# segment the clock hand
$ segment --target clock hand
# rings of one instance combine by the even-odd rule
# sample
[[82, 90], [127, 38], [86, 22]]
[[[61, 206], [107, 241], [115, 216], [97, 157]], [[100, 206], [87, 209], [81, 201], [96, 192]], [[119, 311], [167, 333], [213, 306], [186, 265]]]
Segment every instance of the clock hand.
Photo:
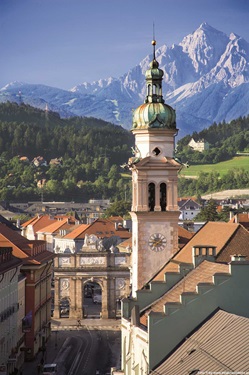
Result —
[[162, 243], [162, 242], [161, 238], [160, 240], [157, 240], [154, 244], [154, 246], [156, 246]]

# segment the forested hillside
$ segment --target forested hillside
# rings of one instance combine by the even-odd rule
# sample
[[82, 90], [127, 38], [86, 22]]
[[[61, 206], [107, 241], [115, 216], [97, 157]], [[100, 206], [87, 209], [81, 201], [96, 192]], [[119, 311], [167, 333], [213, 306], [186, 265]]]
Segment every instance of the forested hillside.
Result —
[[[131, 154], [131, 148], [134, 144], [134, 138], [132, 134], [121, 127], [97, 119], [76, 117], [68, 119], [61, 119], [58, 114], [51, 112], [45, 112], [24, 104], [6, 103], [0, 105], [0, 200], [15, 201], [26, 201], [43, 199], [47, 200], [86, 202], [91, 198], [109, 198], [113, 200], [131, 200], [131, 178], [123, 175], [123, 169], [119, 166], [128, 161]], [[239, 119], [228, 124], [215, 124], [199, 133], [195, 133], [184, 138], [178, 142], [177, 153], [183, 162], [187, 161], [191, 164], [199, 164], [212, 163], [230, 158], [240, 151], [249, 151], [249, 117]], [[222, 176], [217, 173], [202, 173], [199, 179], [192, 179], [179, 178], [179, 196], [196, 195], [204, 194], [222, 189], [245, 188], [249, 186], [249, 173], [238, 168]], [[190, 149], [187, 145], [192, 136], [197, 140], [203, 138], [210, 143], [210, 150], [201, 153]]]
[[[50, 112], [45, 112], [23, 104], [6, 103], [0, 105], [0, 199], [24, 201], [28, 199], [39, 199], [42, 192], [45, 200], [51, 199], [56, 200], [61, 199], [65, 200], [86, 201], [90, 198], [122, 198], [123, 187], [126, 182], [120, 175], [121, 170], [120, 165], [127, 161], [131, 154], [131, 147], [135, 141], [132, 134], [120, 127], [98, 119], [77, 117], [65, 120], [60, 118], [58, 114]], [[48, 166], [43, 165], [35, 166], [32, 162], [38, 156], [43, 156]], [[51, 159], [61, 159], [59, 164], [49, 164]], [[129, 188], [125, 193], [128, 197]], [[36, 186], [40, 184], [42, 190]]]
[[[177, 145], [177, 156], [180, 157], [183, 162], [189, 162], [192, 164], [203, 164], [216, 163], [231, 159], [238, 152], [249, 152], [249, 117], [241, 118], [232, 121], [228, 124], [224, 122], [219, 124], [215, 123], [208, 128], [203, 130], [199, 133], [195, 132], [191, 135], [186, 136], [179, 141]], [[192, 137], [196, 141], [203, 139], [209, 143], [210, 149], [203, 152], [193, 151], [188, 145], [188, 144]]]

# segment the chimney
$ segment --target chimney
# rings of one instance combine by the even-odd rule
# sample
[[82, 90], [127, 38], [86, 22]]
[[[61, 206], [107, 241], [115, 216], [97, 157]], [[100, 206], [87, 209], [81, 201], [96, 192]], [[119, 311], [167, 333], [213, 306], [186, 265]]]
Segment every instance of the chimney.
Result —
[[244, 255], [239, 254], [235, 254], [231, 256], [231, 261], [234, 262], [234, 261], [238, 262], [242, 262], [246, 260], [246, 256]]
[[192, 247], [192, 260], [195, 268], [196, 267], [203, 261], [206, 260], [214, 262], [215, 261], [216, 253], [216, 246], [210, 245], [196, 245]]

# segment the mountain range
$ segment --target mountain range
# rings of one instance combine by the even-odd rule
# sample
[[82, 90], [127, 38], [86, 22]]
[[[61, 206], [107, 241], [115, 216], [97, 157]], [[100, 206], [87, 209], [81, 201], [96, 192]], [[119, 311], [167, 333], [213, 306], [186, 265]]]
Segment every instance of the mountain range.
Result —
[[[163, 91], [165, 102], [176, 109], [177, 121], [177, 126], [180, 130], [179, 135], [181, 137], [194, 131], [199, 131], [215, 122], [230, 121], [241, 116], [249, 115], [249, 46], [248, 42], [232, 32], [229, 36], [204, 22], [197, 30], [183, 38], [182, 42], [171, 46], [164, 45], [156, 50], [156, 58], [165, 73], [163, 79]], [[132, 110], [141, 104], [145, 97], [145, 73], [152, 58], [152, 54], [147, 56], [136, 66], [117, 79], [112, 77], [89, 83], [85, 82], [78, 85], [69, 90], [64, 90], [40, 84], [29, 84], [21, 82], [13, 82], [0, 89], [0, 102], [10, 101], [23, 102], [42, 109], [48, 108], [53, 111], [57, 112], [63, 117], [77, 116], [96, 117], [130, 129], [132, 122]]]

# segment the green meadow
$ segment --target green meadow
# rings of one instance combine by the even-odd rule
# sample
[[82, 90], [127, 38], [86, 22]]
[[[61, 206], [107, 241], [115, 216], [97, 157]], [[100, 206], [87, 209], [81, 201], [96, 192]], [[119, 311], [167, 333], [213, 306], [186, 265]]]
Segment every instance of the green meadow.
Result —
[[230, 160], [222, 162], [216, 164], [196, 165], [192, 165], [190, 164], [189, 168], [185, 168], [185, 167], [181, 170], [180, 175], [188, 177], [198, 177], [201, 171], [202, 172], [207, 173], [216, 172], [220, 174], [220, 176], [222, 176], [226, 174], [229, 170], [236, 169], [242, 169], [242, 168], [247, 171], [249, 171], [249, 156], [236, 156]]

